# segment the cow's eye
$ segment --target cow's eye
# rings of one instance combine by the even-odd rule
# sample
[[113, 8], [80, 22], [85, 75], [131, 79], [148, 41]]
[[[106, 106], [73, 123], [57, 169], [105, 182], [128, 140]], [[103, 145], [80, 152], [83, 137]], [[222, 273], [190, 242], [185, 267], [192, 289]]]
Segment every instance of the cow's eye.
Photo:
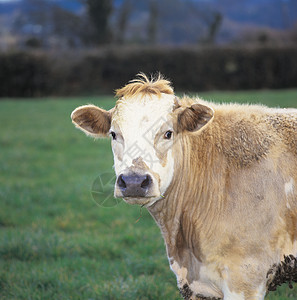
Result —
[[110, 135], [111, 135], [113, 140], [116, 140], [116, 133], [112, 131], [111, 130]]
[[164, 138], [169, 140], [170, 138], [171, 140], [172, 134], [173, 132], [169, 130], [170, 131], [168, 131], [164, 134]]

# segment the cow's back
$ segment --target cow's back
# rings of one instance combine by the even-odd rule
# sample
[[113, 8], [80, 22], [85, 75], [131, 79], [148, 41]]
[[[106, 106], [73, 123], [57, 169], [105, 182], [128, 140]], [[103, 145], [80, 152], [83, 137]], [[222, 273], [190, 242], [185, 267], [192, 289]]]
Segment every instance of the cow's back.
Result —
[[[287, 149], [297, 155], [297, 109], [279, 109], [277, 110], [271, 110], [272, 113], [267, 116], [267, 121], [270, 126], [274, 129], [282, 140], [284, 144], [288, 147]], [[296, 159], [297, 161], [297, 156]]]

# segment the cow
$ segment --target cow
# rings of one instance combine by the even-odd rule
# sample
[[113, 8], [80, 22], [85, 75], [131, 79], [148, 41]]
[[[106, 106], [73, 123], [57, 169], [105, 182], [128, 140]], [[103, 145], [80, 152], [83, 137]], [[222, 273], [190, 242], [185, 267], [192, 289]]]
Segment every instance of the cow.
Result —
[[142, 73], [116, 92], [117, 100], [114, 108], [108, 111], [92, 105], [80, 106], [73, 111], [71, 117], [75, 126], [90, 136], [97, 138], [110, 136], [111, 140], [116, 178], [114, 195], [130, 204], [136, 204], [146, 207], [160, 229], [165, 242], [170, 268], [175, 273], [179, 290], [184, 299], [254, 299], [263, 299], [268, 291], [272, 291], [283, 282], [297, 282], [297, 109], [270, 108], [260, 105], [218, 104], [187, 96], [179, 97], [175, 95], [170, 81], [161, 76], [149, 78]]

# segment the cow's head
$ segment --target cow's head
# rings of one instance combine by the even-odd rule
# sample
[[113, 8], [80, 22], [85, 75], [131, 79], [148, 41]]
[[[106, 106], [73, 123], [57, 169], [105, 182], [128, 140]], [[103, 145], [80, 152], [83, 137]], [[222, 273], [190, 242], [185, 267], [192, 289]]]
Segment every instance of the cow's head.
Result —
[[114, 157], [114, 166], [117, 177], [115, 187], [115, 197], [119, 197], [132, 204], [151, 205], [163, 197], [172, 180], [174, 172], [174, 159], [175, 155], [183, 156], [183, 152], [174, 155], [175, 141], [183, 134], [195, 134], [213, 118], [213, 111], [210, 107], [196, 103], [187, 103], [178, 99], [174, 94], [169, 82], [160, 76], [156, 79], [149, 80], [145, 75], [141, 74], [139, 78], [132, 81], [122, 89], [117, 90], [118, 101], [113, 109], [107, 111], [92, 105], [81, 106], [73, 111], [71, 117], [74, 124], [88, 135], [95, 137], [111, 137]]

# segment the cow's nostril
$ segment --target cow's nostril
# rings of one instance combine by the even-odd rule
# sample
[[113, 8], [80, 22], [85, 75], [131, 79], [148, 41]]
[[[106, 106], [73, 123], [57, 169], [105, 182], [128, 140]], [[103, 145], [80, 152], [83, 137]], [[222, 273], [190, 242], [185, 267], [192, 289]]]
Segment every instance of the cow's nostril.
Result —
[[125, 189], [126, 187], [126, 182], [124, 180], [123, 175], [120, 175], [118, 178], [118, 182], [117, 180], [118, 185], [120, 188]]
[[149, 187], [152, 181], [151, 177], [148, 175], [146, 175], [146, 176], [142, 183], [141, 184], [141, 188], [145, 188]]

